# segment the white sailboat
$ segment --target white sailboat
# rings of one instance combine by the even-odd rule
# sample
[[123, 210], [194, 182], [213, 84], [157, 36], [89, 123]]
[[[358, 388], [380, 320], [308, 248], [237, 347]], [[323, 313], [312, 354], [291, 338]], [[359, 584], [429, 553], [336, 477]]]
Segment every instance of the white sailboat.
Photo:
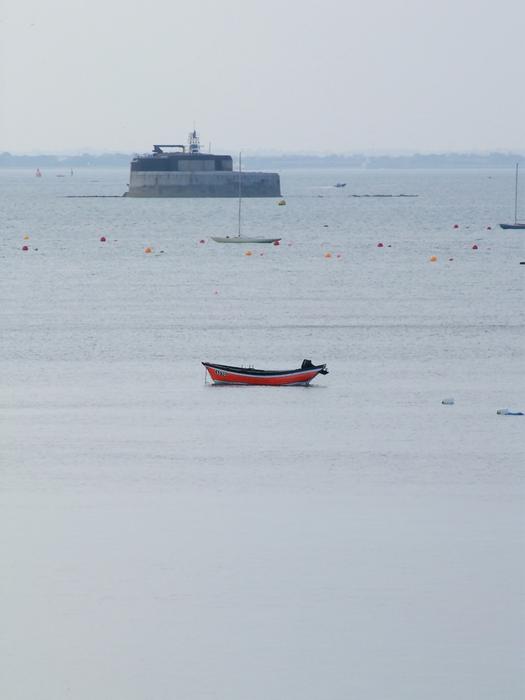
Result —
[[281, 238], [250, 237], [241, 235], [241, 213], [242, 199], [241, 176], [242, 169], [241, 164], [241, 153], [239, 153], [239, 184], [238, 207], [238, 231], [236, 236], [215, 237], [211, 237], [212, 240], [218, 243], [238, 243], [261, 244], [270, 244], [281, 241]]
[[517, 221], [518, 198], [518, 177], [519, 165], [520, 164], [516, 163], [515, 180], [515, 192], [514, 223], [512, 224], [500, 223], [500, 227], [503, 229], [525, 229], [525, 223], [521, 223]]

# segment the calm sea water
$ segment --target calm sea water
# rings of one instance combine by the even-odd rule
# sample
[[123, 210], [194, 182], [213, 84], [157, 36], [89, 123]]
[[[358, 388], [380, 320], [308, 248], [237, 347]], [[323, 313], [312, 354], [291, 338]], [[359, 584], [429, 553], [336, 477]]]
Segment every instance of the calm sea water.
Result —
[[[497, 408], [525, 410], [523, 371], [524, 232], [500, 230], [496, 225], [513, 217], [513, 172], [290, 171], [281, 174], [285, 208], [270, 200], [243, 201], [244, 233], [283, 236], [282, 246], [220, 246], [209, 237], [236, 233], [235, 200], [75, 199], [65, 195], [120, 194], [126, 189], [127, 171], [89, 170], [61, 177], [48, 170], [40, 180], [28, 171], [0, 171], [1, 359], [0, 391], [1, 471], [0, 516], [1, 696], [15, 700], [188, 698], [391, 699], [523, 698], [524, 603], [523, 418], [496, 416]], [[305, 358], [328, 363], [330, 373], [308, 388], [216, 388], [205, 384], [201, 360], [275, 368], [295, 367]], [[351, 194], [419, 194], [414, 198], [355, 198]]]

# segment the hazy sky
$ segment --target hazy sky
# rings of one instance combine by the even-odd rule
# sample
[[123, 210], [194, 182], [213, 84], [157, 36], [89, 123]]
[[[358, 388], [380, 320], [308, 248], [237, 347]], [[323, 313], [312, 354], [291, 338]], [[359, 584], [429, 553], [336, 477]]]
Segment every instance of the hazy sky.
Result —
[[521, 0], [305, 0], [156, 0], [138, 3], [131, 0], [0, 0], [0, 149], [12, 152], [102, 150], [144, 151], [155, 142], [181, 142], [195, 123], [205, 144], [221, 149], [308, 151], [477, 150], [525, 149], [525, 2]]

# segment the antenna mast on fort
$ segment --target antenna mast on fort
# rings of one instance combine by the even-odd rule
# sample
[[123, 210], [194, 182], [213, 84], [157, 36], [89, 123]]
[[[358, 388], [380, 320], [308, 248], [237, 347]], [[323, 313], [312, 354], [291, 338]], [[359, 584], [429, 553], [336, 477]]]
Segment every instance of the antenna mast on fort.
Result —
[[195, 129], [189, 134], [188, 142], [189, 146], [189, 154], [196, 154], [200, 153], [200, 140], [198, 135]]

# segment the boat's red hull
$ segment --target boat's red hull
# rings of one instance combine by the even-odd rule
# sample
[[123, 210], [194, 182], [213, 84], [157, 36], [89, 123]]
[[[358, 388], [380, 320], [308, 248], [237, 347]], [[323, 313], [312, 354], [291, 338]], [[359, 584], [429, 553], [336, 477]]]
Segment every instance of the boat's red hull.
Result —
[[250, 385], [273, 386], [308, 385], [320, 372], [324, 370], [324, 365], [310, 369], [292, 370], [288, 372], [279, 372], [274, 374], [270, 372], [255, 374], [247, 372], [243, 373], [242, 368], [228, 369], [219, 368], [206, 363], [205, 366], [212, 380], [218, 384], [237, 384]]

